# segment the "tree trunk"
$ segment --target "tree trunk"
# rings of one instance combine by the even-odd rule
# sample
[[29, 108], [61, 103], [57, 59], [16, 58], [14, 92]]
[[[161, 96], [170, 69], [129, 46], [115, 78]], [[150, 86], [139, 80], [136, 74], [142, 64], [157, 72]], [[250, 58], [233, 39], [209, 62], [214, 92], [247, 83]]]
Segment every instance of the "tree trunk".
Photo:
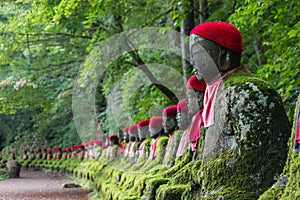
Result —
[[199, 0], [199, 9], [200, 13], [199, 16], [200, 24], [203, 23], [204, 23], [208, 16], [207, 7], [207, 0]]
[[259, 38], [257, 38], [254, 40], [255, 52], [256, 52], [259, 65], [260, 66], [261, 66], [267, 63], [266, 59], [264, 55], [264, 49], [262, 44]]
[[187, 8], [182, 8], [182, 9], [187, 11], [184, 13], [184, 17], [182, 21], [181, 28], [181, 42], [182, 62], [182, 68], [184, 80], [186, 82], [188, 77], [186, 76], [192, 71], [192, 67], [190, 65], [188, 61], [187, 63], [187, 58], [189, 58], [189, 44], [185, 42], [186, 36], [187, 36], [191, 33], [190, 32], [194, 26], [195, 25], [194, 20], [194, 12], [192, 8], [193, 8], [194, 0], [190, 0], [188, 5], [184, 5], [182, 6], [187, 6]]

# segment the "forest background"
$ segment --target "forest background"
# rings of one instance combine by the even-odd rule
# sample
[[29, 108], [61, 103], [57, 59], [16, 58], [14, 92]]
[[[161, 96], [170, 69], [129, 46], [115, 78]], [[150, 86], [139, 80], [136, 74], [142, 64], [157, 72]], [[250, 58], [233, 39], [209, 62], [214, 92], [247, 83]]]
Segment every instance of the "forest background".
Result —
[[[123, 53], [107, 66], [100, 66], [97, 48], [106, 40], [117, 34], [135, 29], [143, 29], [149, 27], [157, 27], [162, 33], [172, 30], [187, 36], [195, 25], [208, 21], [226, 21], [236, 25], [243, 35], [243, 49], [242, 64], [246, 66], [257, 76], [269, 82], [281, 96], [290, 121], [292, 124], [296, 101], [300, 90], [299, 66], [300, 40], [300, 23], [299, 0], [264, 0], [258, 1], [246, 0], [242, 1], [224, 0], [168, 0], [164, 1], [146, 0], [3, 0], [0, 4], [0, 148], [7, 155], [13, 150], [17, 152], [30, 148], [59, 146], [63, 148], [83, 142], [81, 136], [85, 135], [89, 139], [102, 138], [113, 133], [121, 134], [123, 127], [158, 114], [165, 106], [176, 104], [178, 99], [174, 93], [156, 82], [159, 76], [164, 76], [169, 73], [163, 70], [153, 70], [147, 63], [168, 66], [183, 77], [182, 85], [193, 73], [192, 67], [185, 59], [188, 55], [185, 38], [174, 36], [173, 43], [181, 49], [181, 57], [165, 50], [146, 48]], [[91, 120], [83, 123], [89, 123], [95, 130], [77, 130], [72, 107], [72, 97], [74, 93], [74, 85], [78, 84], [83, 87], [90, 81], [96, 82], [95, 93], [95, 106], [90, 108]], [[140, 77], [131, 73], [138, 68], [151, 82], [131, 90], [130, 88], [138, 82]], [[86, 72], [91, 72], [93, 67], [105, 67], [103, 73], [95, 80]], [[127, 84], [116, 87], [116, 83], [121, 81]], [[82, 93], [82, 99], [87, 94]], [[125, 43], [130, 45], [130, 40]]]

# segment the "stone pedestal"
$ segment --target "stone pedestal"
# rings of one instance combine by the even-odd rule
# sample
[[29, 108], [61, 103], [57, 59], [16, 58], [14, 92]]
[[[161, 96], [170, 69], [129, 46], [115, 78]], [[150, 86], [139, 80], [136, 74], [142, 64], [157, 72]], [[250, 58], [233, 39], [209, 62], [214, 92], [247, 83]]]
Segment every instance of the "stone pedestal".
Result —
[[8, 178], [19, 178], [20, 176], [20, 171], [21, 167], [19, 163], [15, 160], [11, 160], [6, 163], [7, 171]]

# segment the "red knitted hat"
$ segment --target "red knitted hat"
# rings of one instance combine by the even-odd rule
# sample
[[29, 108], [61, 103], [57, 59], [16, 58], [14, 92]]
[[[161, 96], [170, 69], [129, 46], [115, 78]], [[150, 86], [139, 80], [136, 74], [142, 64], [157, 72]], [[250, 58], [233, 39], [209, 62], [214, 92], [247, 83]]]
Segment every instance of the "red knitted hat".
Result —
[[130, 127], [128, 128], [130, 133], [137, 133], [138, 131], [136, 123], [135, 125], [128, 126]]
[[200, 24], [198, 26], [194, 27], [190, 33], [190, 34], [194, 34], [199, 35], [216, 43], [226, 48], [239, 53], [242, 53], [242, 37], [238, 29], [233, 25], [226, 22], [208, 22]]
[[55, 147], [51, 150], [56, 151], [60, 151], [62, 149], [59, 147]]
[[182, 99], [184, 100], [179, 101], [177, 105], [177, 111], [182, 111], [188, 113], [188, 107], [186, 101], [186, 99]]
[[127, 133], [129, 128], [127, 125], [123, 130], [123, 132]]
[[139, 121], [138, 126], [138, 128], [145, 127], [145, 126], [149, 126], [149, 124], [150, 120], [148, 119], [143, 120]]
[[112, 134], [114, 135], [110, 135], [110, 140], [118, 140], [118, 135], [116, 134]]
[[98, 139], [97, 139], [93, 141], [93, 144], [99, 145], [102, 144], [102, 140]]
[[71, 150], [71, 148], [69, 147], [67, 148], [65, 148], [66, 153], [67, 152], [70, 152]]
[[186, 88], [193, 89], [201, 92], [205, 92], [206, 88], [206, 83], [204, 81], [200, 81], [198, 80], [196, 75], [192, 75], [194, 76], [191, 76], [187, 82]]
[[175, 105], [171, 105], [173, 106], [169, 106], [167, 107], [163, 110], [162, 115], [169, 116], [176, 116], [177, 114], [177, 106]]
[[106, 140], [110, 140], [110, 136], [106, 136], [105, 139]]
[[159, 128], [157, 129], [162, 129], [162, 118], [163, 120], [162, 116], [155, 116], [150, 119], [149, 126]]

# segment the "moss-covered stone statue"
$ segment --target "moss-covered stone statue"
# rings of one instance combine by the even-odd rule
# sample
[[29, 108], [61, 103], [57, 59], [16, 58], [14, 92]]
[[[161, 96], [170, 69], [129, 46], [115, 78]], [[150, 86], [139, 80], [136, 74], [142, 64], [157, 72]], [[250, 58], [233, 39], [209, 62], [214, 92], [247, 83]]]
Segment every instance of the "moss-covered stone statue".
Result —
[[193, 152], [193, 160], [194, 162], [197, 158], [198, 160], [202, 154], [202, 152], [197, 151], [197, 147], [202, 148], [202, 144], [199, 144], [199, 140], [201, 136], [201, 126], [203, 126], [203, 120], [202, 116], [203, 108], [204, 95], [206, 88], [206, 83], [202, 80], [198, 80], [195, 74], [188, 79], [186, 87], [187, 87], [187, 102], [189, 113], [192, 117], [191, 123], [189, 128], [188, 141], [190, 144], [191, 151]]
[[147, 158], [148, 158], [150, 152], [150, 148], [147, 144], [146, 146], [146, 138], [148, 138], [150, 137], [149, 130], [149, 124], [150, 120], [149, 119], [146, 119], [139, 121], [138, 126], [138, 134], [141, 144], [139, 145], [138, 154], [138, 158], [141, 162], [142, 159], [143, 161]]
[[274, 178], [280, 175], [284, 166], [287, 155], [287, 142], [290, 135], [290, 125], [280, 97], [272, 86], [247, 72], [240, 62], [242, 51], [242, 36], [236, 27], [226, 22], [208, 22], [196, 26], [191, 32], [190, 40], [191, 60], [197, 76], [202, 76], [207, 84], [204, 102], [204, 109], [202, 115], [206, 129], [203, 153], [204, 162], [200, 168], [195, 179], [201, 186], [199, 190], [199, 199], [256, 199], [274, 183]]
[[20, 165], [16, 159], [16, 157], [14, 151], [12, 151], [10, 158], [10, 160], [6, 162], [7, 174], [8, 178], [19, 178], [20, 176], [21, 165]]
[[128, 131], [129, 131], [130, 139], [131, 144], [129, 150], [129, 159], [132, 165], [133, 164], [137, 161], [138, 156], [137, 158], [136, 149], [137, 151], [138, 147], [137, 143], [139, 139], [138, 138], [138, 131], [137, 124], [136, 124], [129, 126]]
[[153, 138], [153, 140], [151, 144], [150, 153], [148, 159], [152, 160], [156, 158], [157, 143], [160, 137], [160, 136], [164, 135], [164, 132], [162, 124], [162, 120], [163, 120], [162, 116], [154, 116], [150, 119], [149, 126], [149, 133], [151, 138]]
[[163, 162], [163, 164], [169, 166], [167, 167], [171, 167], [174, 163], [176, 156], [176, 151], [178, 147], [179, 143], [179, 141], [174, 141], [174, 138], [175, 132], [178, 128], [177, 119], [176, 121], [177, 109], [177, 105], [172, 105], [174, 106], [169, 106], [164, 109], [162, 113], [163, 119], [163, 127], [166, 134], [168, 134], [169, 138]]
[[260, 196], [259, 200], [279, 199], [281, 200], [300, 199], [300, 184], [299, 186], [300, 172], [299, 166], [300, 162], [299, 145], [300, 131], [300, 94], [298, 100], [296, 104], [293, 123], [292, 132], [289, 142], [289, 150], [288, 157], [285, 168], [284, 167], [284, 172], [280, 178], [276, 183]]
[[181, 158], [188, 147], [188, 133], [191, 120], [191, 116], [189, 113], [189, 112], [186, 99], [182, 99], [184, 100], [180, 100], [177, 105], [177, 114], [176, 118], [178, 125], [178, 132], [181, 132], [181, 136], [180, 140], [179, 145], [176, 152], [176, 160], [182, 159]]
[[114, 159], [117, 158], [118, 154], [119, 142], [119, 138], [117, 134], [112, 134], [111, 136], [110, 134], [109, 141], [110, 139], [110, 144], [111, 148], [110, 157]]

